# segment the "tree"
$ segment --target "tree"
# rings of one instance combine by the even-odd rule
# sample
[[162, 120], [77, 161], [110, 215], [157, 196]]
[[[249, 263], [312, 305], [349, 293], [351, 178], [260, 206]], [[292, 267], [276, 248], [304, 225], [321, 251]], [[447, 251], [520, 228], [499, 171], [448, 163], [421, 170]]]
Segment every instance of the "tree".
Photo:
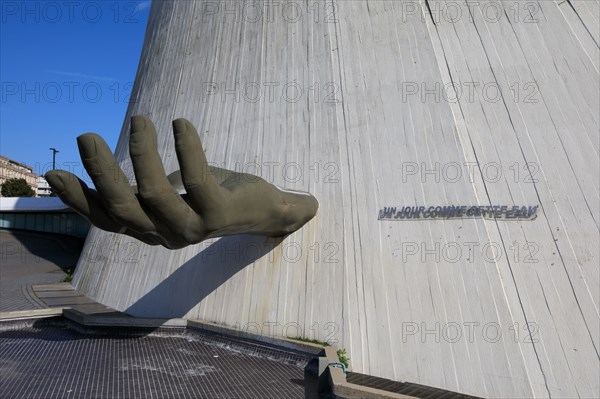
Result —
[[5, 181], [1, 186], [1, 195], [4, 197], [31, 197], [35, 196], [35, 192], [27, 183], [25, 179], [21, 178], [12, 178]]

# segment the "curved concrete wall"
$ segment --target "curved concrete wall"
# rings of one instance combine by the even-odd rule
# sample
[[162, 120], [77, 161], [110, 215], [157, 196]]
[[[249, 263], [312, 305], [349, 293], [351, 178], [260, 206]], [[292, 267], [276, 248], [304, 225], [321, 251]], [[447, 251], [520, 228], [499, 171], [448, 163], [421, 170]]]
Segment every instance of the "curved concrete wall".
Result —
[[[178, 168], [170, 124], [174, 118], [186, 117], [197, 126], [209, 160], [227, 168], [254, 173], [282, 187], [311, 191], [321, 202], [317, 218], [283, 241], [245, 236], [217, 239], [176, 251], [147, 246], [129, 238], [92, 229], [74, 279], [77, 288], [102, 303], [135, 315], [188, 317], [274, 334], [330, 340], [348, 351], [354, 371], [490, 397], [598, 397], [599, 300], [598, 241], [599, 201], [599, 96], [598, 3], [585, 1], [483, 2], [468, 7], [462, 2], [341, 1], [297, 2], [153, 2], [131, 106], [115, 154], [133, 179], [127, 146], [130, 115], [146, 114], [156, 122], [160, 151], [168, 173]], [[540, 205], [534, 221], [451, 220], [445, 221], [378, 221], [378, 211], [385, 206], [475, 205]]]

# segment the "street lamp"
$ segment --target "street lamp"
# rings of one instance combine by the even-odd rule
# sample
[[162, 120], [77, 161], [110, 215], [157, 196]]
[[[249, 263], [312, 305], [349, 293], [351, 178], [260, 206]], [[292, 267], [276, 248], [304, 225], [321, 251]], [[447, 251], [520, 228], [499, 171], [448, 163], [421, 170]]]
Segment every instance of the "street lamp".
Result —
[[52, 152], [53, 150], [53, 164], [52, 168], [54, 171], [55, 167], [55, 163], [56, 153], [60, 152], [57, 149], [53, 148], [49, 148]]

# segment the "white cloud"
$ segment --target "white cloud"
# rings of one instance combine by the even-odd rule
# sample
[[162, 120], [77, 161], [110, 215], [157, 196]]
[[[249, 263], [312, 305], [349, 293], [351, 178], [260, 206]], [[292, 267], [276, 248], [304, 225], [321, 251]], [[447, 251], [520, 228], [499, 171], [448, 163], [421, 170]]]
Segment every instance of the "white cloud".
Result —
[[144, 0], [137, 4], [136, 9], [136, 11], [142, 11], [149, 8], [151, 4], [151, 0]]

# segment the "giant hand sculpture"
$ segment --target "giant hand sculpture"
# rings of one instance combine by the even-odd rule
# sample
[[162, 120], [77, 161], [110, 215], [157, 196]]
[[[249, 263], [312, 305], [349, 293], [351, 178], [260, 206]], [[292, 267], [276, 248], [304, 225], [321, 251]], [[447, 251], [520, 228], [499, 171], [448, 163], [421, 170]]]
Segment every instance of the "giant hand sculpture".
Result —
[[[157, 140], [154, 125], [147, 117], [135, 116], [131, 119], [130, 153], [138, 188], [131, 186], [107, 145], [101, 137], [93, 133], [82, 134], [77, 140], [82, 161], [97, 189], [91, 189], [77, 177], [63, 170], [54, 170], [46, 173], [46, 179], [62, 201], [89, 220], [94, 225], [104, 230], [127, 234], [151, 245], [162, 245], [171, 249], [177, 249], [214, 237], [238, 234], [262, 234], [270, 236], [282, 236], [298, 230], [316, 214], [318, 202], [312, 195], [303, 192], [280, 189], [257, 176], [231, 171], [209, 166], [198, 135], [192, 124], [183, 118], [173, 121], [175, 145], [180, 170], [167, 177], [157, 150]], [[185, 193], [179, 194], [177, 188], [185, 188]]]

